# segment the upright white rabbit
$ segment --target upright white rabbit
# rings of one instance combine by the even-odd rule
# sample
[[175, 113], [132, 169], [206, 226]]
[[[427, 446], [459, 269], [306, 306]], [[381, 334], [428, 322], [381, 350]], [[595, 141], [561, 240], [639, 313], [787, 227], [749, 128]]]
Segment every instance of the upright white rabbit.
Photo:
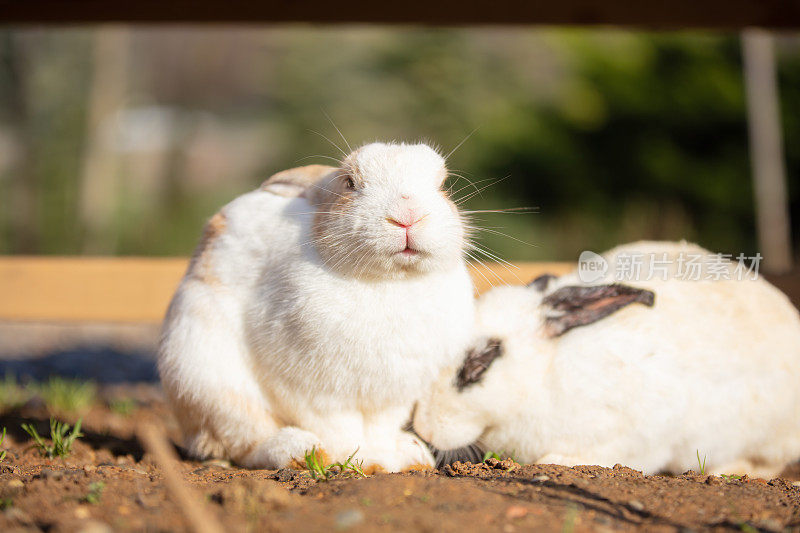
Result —
[[[615, 269], [589, 286], [581, 283], [576, 273], [559, 278], [543, 277], [527, 287], [499, 287], [480, 297], [477, 309], [477, 338], [464, 361], [445, 372], [431, 394], [416, 410], [414, 425], [418, 434], [440, 449], [454, 449], [479, 440], [486, 449], [509, 452], [523, 462], [604, 465], [625, 464], [648, 473], [696, 470], [698, 452], [710, 472], [772, 476], [800, 455], [800, 317], [786, 296], [763, 279], [740, 281], [736, 264], [715, 257], [698, 246], [682, 243], [641, 242], [616, 248], [604, 256], [612, 265], [639, 255], [639, 261], [653, 253], [660, 265], [670, 264], [666, 282], [662, 272], [646, 282], [647, 272], [642, 270], [642, 280], [609, 285]], [[701, 257], [702, 277], [718, 272], [732, 280], [698, 281], [676, 279], [696, 256]]]
[[429, 451], [413, 434], [402, 431], [415, 402], [427, 392], [442, 368], [459, 360], [470, 340], [474, 316], [473, 287], [463, 257], [465, 237], [459, 212], [441, 188], [447, 174], [443, 158], [426, 145], [386, 144], [374, 143], [352, 152], [338, 168], [314, 165], [285, 171], [270, 178], [261, 188], [233, 200], [208, 222], [205, 234], [167, 312], [159, 353], [159, 370], [164, 387], [185, 432], [188, 451], [198, 457], [226, 457], [248, 467], [284, 468], [317, 446], [332, 460], [343, 460], [358, 448], [357, 459], [391, 472], [433, 461]]

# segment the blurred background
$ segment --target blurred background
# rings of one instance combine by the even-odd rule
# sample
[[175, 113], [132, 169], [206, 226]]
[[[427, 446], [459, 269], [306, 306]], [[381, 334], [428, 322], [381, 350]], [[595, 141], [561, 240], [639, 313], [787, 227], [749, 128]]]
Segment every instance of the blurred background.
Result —
[[[719, 252], [754, 254], [757, 247], [740, 34], [688, 32], [649, 33], [582, 29], [413, 29], [392, 27], [266, 28], [166, 26], [158, 27], [65, 28], [0, 30], [0, 254], [190, 255], [205, 220], [221, 206], [279, 170], [341, 156], [327, 139], [344, 146], [327, 114], [352, 145], [377, 140], [428, 140], [447, 153], [475, 131], [450, 158], [451, 169], [486, 189], [466, 202], [473, 210], [536, 206], [538, 213], [484, 215], [479, 222], [494, 231], [480, 234], [482, 245], [508, 260], [575, 260], [582, 249], [600, 250], [636, 238], [691, 239]], [[775, 43], [791, 215], [800, 221], [800, 36], [778, 33]], [[465, 181], [452, 184], [460, 197], [475, 191]]]
[[122, 431], [115, 421], [142, 407], [164, 410], [154, 362], [162, 313], [208, 218], [223, 205], [281, 169], [314, 163], [329, 164], [345, 146], [336, 126], [352, 146], [376, 140], [427, 141], [449, 154], [453, 190], [469, 210], [506, 211], [477, 215], [479, 243], [489, 261], [575, 261], [583, 249], [598, 251], [635, 239], [690, 239], [714, 251], [751, 256], [761, 251], [775, 283], [800, 305], [800, 270], [790, 268], [800, 240], [800, 44], [800, 34], [708, 31], [644, 32], [605, 29], [435, 28], [391, 26], [294, 26], [168, 26], [0, 27], [0, 425], [19, 426], [10, 415], [44, 420], [42, 406], [72, 422], [82, 415], [94, 431]]

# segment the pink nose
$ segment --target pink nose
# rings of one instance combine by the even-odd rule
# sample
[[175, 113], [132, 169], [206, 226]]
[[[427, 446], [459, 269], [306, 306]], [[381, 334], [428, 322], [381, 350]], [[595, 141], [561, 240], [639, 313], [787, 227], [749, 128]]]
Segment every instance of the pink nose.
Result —
[[410, 228], [424, 217], [417, 209], [413, 202], [409, 198], [408, 196], [403, 195], [399, 204], [400, 208], [386, 218], [391, 224], [404, 228]]
[[410, 228], [419, 221], [422, 217], [411, 216], [407, 217], [387, 217], [387, 221], [396, 226], [403, 228]]
[[425, 217], [413, 208], [406, 208], [394, 213], [387, 217], [387, 221], [394, 225], [404, 228], [410, 228]]

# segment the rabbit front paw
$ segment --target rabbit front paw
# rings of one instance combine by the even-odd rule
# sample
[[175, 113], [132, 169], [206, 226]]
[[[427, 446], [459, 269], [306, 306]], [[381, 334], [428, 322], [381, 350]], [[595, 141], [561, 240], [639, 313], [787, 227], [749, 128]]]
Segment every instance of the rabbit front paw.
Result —
[[412, 434], [403, 432], [399, 437], [397, 443], [397, 448], [400, 470], [416, 470], [432, 468], [435, 463], [433, 456], [427, 445], [420, 439]]
[[410, 470], [420, 470], [432, 468], [435, 461], [427, 446], [419, 439], [411, 434], [403, 432], [394, 440], [385, 441], [379, 445], [374, 444], [360, 447], [354, 457], [362, 466], [363, 472], [367, 474], [382, 472], [398, 472]]
[[288, 467], [305, 469], [305, 455], [314, 449], [320, 459], [326, 460], [326, 456], [321, 447], [321, 440], [312, 433], [296, 427], [288, 426], [280, 429], [259, 445], [249, 454], [245, 458], [242, 462], [245, 467], [252, 468], [274, 468], [278, 469]]

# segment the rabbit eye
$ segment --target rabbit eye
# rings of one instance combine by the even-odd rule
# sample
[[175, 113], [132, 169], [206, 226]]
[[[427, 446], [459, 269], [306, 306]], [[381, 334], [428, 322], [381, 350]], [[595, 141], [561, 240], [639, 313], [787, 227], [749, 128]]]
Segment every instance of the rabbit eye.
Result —
[[349, 177], [346, 177], [344, 181], [345, 185], [345, 187], [349, 190], [354, 190], [355, 188], [355, 184], [353, 179]]

